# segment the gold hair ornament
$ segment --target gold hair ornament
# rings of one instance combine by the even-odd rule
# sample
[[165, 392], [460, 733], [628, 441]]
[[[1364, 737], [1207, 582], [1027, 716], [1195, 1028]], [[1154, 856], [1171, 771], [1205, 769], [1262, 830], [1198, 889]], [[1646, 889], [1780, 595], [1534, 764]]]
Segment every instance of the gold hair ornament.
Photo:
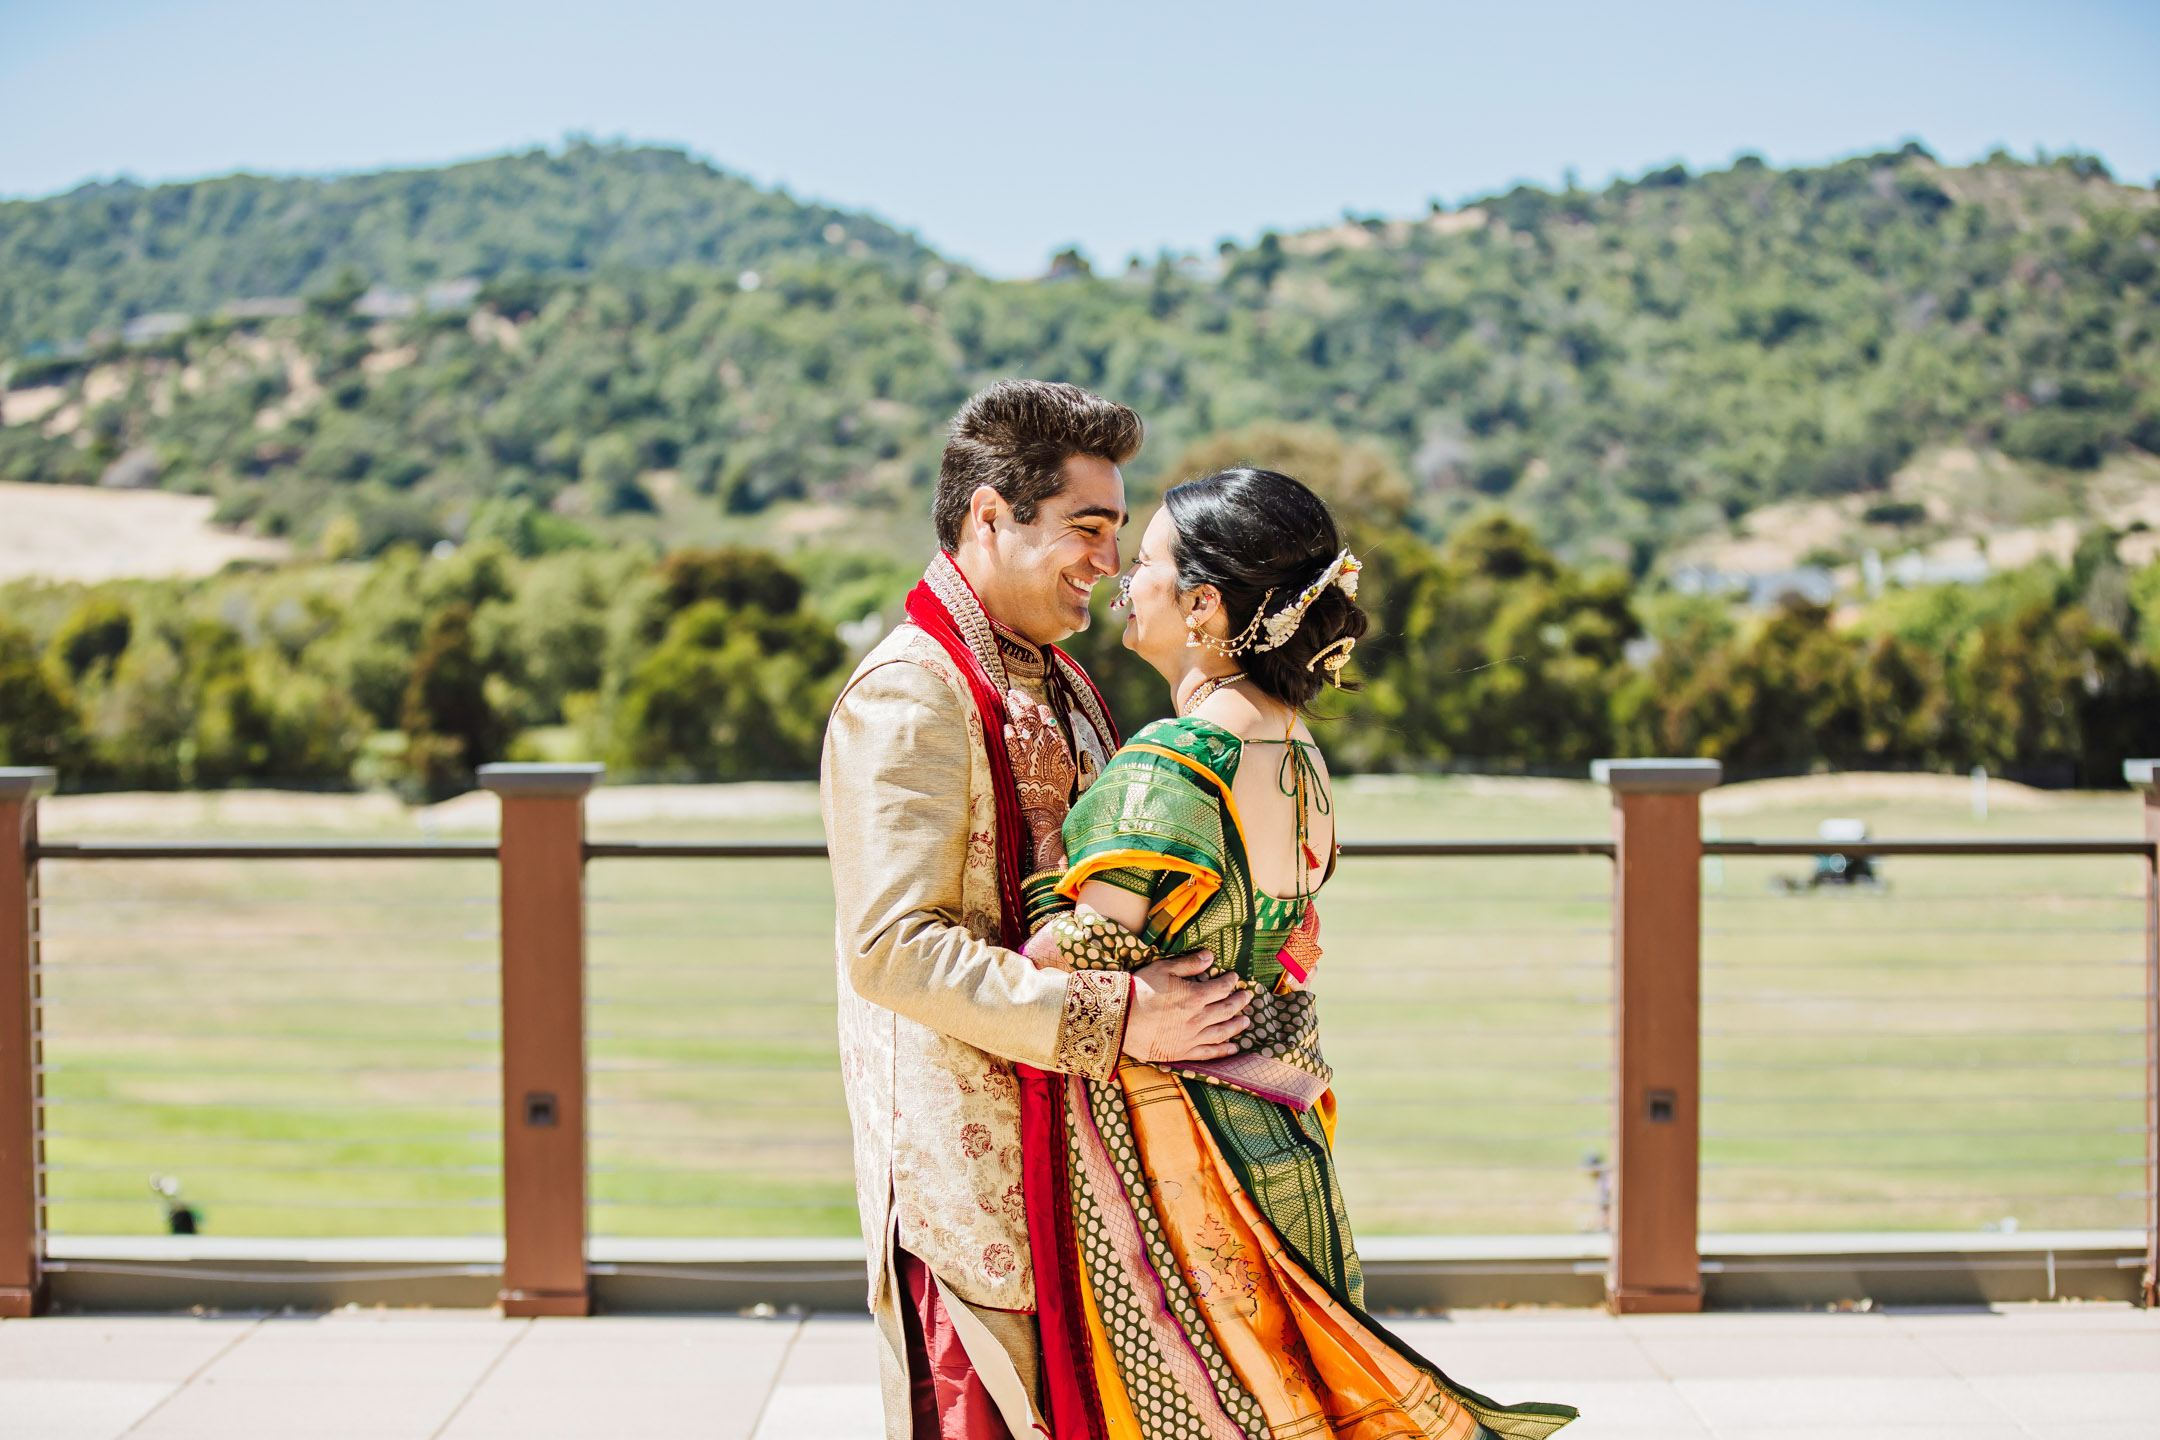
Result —
[[[1262, 623], [1267, 637], [1266, 642], [1253, 645], [1256, 653], [1275, 649], [1287, 643], [1299, 628], [1310, 605], [1332, 585], [1339, 585], [1349, 599], [1356, 599], [1361, 564], [1346, 546], [1316, 580], [1292, 602]], [[1265, 596], [1255, 618], [1265, 607]]]
[[1340, 673], [1348, 661], [1356, 642], [1355, 637], [1344, 636], [1321, 650], [1308, 662], [1308, 671], [1324, 665], [1329, 679], [1337, 688], [1341, 688]]

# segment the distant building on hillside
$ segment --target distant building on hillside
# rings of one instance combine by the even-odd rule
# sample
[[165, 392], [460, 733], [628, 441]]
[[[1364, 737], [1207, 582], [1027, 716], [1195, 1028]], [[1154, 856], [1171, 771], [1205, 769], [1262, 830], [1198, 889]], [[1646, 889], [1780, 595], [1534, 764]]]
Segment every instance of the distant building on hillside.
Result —
[[354, 301], [351, 308], [353, 314], [374, 319], [407, 318], [419, 313], [420, 301], [412, 293], [395, 290], [379, 284], [372, 287]]
[[[1833, 603], [1841, 587], [1837, 574], [1816, 565], [1762, 572], [1724, 571], [1705, 566], [1680, 566], [1670, 572], [1669, 583], [1678, 593], [1730, 598], [1760, 609], [1773, 609], [1791, 598], [1822, 606]], [[1913, 549], [1886, 561], [1874, 548], [1864, 552], [1856, 571], [1846, 570], [1846, 585], [1856, 584], [1869, 600], [1880, 596], [1889, 583], [1906, 588], [1950, 584], [1977, 585], [1995, 572], [1987, 553], [1970, 539], [1943, 542], [1927, 550]]]
[[352, 313], [374, 319], [393, 319], [408, 318], [424, 311], [435, 313], [451, 312], [469, 308], [481, 292], [482, 282], [476, 277], [462, 277], [430, 284], [417, 294], [378, 284], [373, 286], [352, 303]]
[[1767, 572], [1729, 572], [1690, 566], [1672, 571], [1671, 584], [1681, 594], [1738, 597], [1757, 609], [1771, 609], [1791, 598], [1817, 605], [1831, 604], [1837, 594], [1837, 582], [1829, 570], [1814, 566]]
[[1946, 553], [1929, 554], [1918, 550], [1907, 551], [1890, 560], [1884, 568], [1889, 578], [1906, 587], [1936, 584], [1976, 584], [1986, 580], [1994, 572], [1989, 557], [1975, 546]]
[[227, 318], [240, 320], [296, 317], [304, 312], [304, 302], [298, 297], [252, 297], [231, 302], [222, 307], [221, 312]]
[[193, 322], [193, 317], [185, 312], [158, 312], [133, 318], [124, 325], [121, 334], [123, 342], [130, 345], [137, 345], [185, 332]]
[[430, 284], [422, 293], [422, 304], [426, 310], [437, 313], [462, 310], [471, 306], [484, 287], [480, 279], [469, 276]]

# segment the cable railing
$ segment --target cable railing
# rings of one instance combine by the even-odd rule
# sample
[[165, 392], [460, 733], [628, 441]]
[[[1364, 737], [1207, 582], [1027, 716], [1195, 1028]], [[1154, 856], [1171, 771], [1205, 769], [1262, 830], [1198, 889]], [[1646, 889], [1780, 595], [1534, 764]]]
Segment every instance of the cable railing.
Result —
[[493, 868], [455, 849], [451, 866], [403, 861], [354, 868], [291, 846], [120, 846], [44, 846], [44, 860], [93, 854], [162, 861], [153, 865], [43, 864], [33, 914], [37, 1127], [44, 1235], [52, 1239], [201, 1231], [243, 1236], [500, 1235], [502, 1205], [499, 964]]
[[806, 859], [798, 846], [777, 857], [721, 850], [731, 861], [715, 865], [711, 851], [684, 857], [672, 846], [595, 846], [589, 868], [589, 1081], [592, 1228], [595, 1237], [738, 1236], [850, 1236], [858, 1233], [850, 1136], [840, 1078], [835, 1016], [832, 895], [822, 844]]
[[[818, 840], [586, 839], [578, 817], [590, 771], [502, 766], [502, 841], [39, 841], [22, 825], [19, 931], [0, 892], [0, 969], [20, 964], [28, 1066], [0, 1057], [0, 1125], [29, 1120], [33, 1168], [0, 1178], [0, 1265], [12, 1225], [31, 1242], [154, 1233], [187, 1215], [223, 1236], [505, 1236], [504, 1303], [515, 1313], [584, 1313], [585, 1243], [715, 1237], [851, 1237], [855, 1230], [852, 1160], [834, 1036], [830, 880]], [[1613, 1302], [1621, 1309], [1699, 1305], [1696, 1232], [2155, 1230], [2152, 1173], [2160, 1026], [2160, 925], [2151, 839], [1699, 841], [1700, 767], [1642, 761], [1616, 775], [1613, 838], [1351, 842], [1327, 896], [1320, 988], [1339, 1104], [1345, 1195], [1363, 1235], [1611, 1235]], [[1808, 883], [1823, 856], [1875, 866], [1888, 888]], [[27, 822], [36, 798], [29, 782], [0, 801]]]
[[1337, 1161], [1349, 1210], [1361, 1236], [1596, 1232], [1606, 1228], [1612, 1121], [1612, 958], [1609, 842], [1532, 842], [1425, 844], [1347, 846], [1343, 867], [1320, 901], [1326, 950], [1316, 982], [1339, 1108]]
[[1871, 862], [1857, 881], [1762, 853], [1762, 845], [1714, 845], [1703, 913], [1703, 1227], [1715, 1231], [2099, 1230], [2141, 1228], [2145, 1221], [2146, 861], [2089, 841], [1839, 846], [1838, 854]]

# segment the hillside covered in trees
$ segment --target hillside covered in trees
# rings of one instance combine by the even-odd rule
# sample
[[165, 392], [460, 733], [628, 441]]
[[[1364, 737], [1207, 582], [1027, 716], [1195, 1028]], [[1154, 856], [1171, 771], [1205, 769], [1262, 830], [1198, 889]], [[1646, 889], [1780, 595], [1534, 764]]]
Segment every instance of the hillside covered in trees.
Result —
[[[980, 277], [870, 218], [797, 203], [673, 152], [577, 145], [431, 172], [83, 191], [0, 207], [0, 480], [170, 489], [214, 496], [221, 523], [291, 545], [288, 563], [243, 562], [207, 579], [0, 586], [0, 763], [59, 764], [72, 784], [391, 783], [443, 795], [499, 757], [606, 758], [619, 774], [732, 779], [809, 773], [830, 696], [921, 568], [943, 423], [970, 390], [1004, 374], [1073, 380], [1140, 408], [1150, 441], [1127, 473], [1137, 493], [1237, 460], [1285, 467], [1331, 498], [1365, 560], [1376, 629], [1355, 657], [1363, 691], [1327, 697], [1319, 735], [1339, 768], [1579, 764], [1599, 754], [1718, 755], [1739, 775], [1838, 767], [1988, 768], [2050, 783], [2119, 783], [2121, 758], [2160, 749], [2160, 199], [2079, 158], [1942, 167], [1916, 146], [1812, 169], [1662, 170], [1597, 192], [1524, 189], [1412, 218], [1372, 218], [1099, 272], [1069, 253], [1032, 282]], [[1687, 580], [1690, 558], [1769, 537], [1846, 578], [1841, 599], [1743, 606]], [[1129, 725], [1162, 712], [1159, 682], [1121, 650], [1107, 614], [1073, 643]], [[1978, 546], [1964, 584], [1862, 558], [1947, 538]]]
[[[868, 217], [795, 201], [670, 150], [607, 148], [574, 142], [558, 155], [539, 150], [424, 171], [398, 171], [321, 179], [241, 175], [147, 188], [126, 181], [87, 185], [53, 199], [0, 202], [0, 351], [55, 344], [161, 311], [209, 314], [231, 302], [333, 291], [348, 271], [408, 292], [437, 282], [522, 272], [573, 273], [696, 265], [734, 272], [828, 243], [911, 270], [934, 259], [919, 243]], [[842, 227], [837, 243], [823, 235], [833, 224]]]
[[[145, 483], [216, 494], [224, 520], [339, 556], [491, 532], [528, 551], [600, 536], [750, 535], [774, 507], [813, 504], [828, 528], [917, 536], [945, 416], [983, 380], [1015, 372], [1075, 381], [1136, 405], [1152, 428], [1133, 478], [1156, 483], [1184, 445], [1261, 421], [1313, 423], [1380, 447], [1414, 486], [1408, 521], [1433, 540], [1485, 503], [1508, 504], [1563, 556], [1647, 573], [1665, 548], [1779, 499], [1877, 493], [1918, 446], [1952, 439], [2021, 457], [2064, 486], [2126, 446], [2160, 450], [2160, 196], [2116, 183], [2086, 157], [1943, 167], [1916, 146], [1819, 168], [1778, 170], [1748, 159], [1713, 174], [1666, 169], [1595, 192], [1526, 188], [1414, 219], [1365, 219], [1097, 275], [1071, 255], [1034, 283], [981, 278], [869, 218], [795, 203], [674, 152], [584, 145], [449, 168], [318, 181], [235, 178], [151, 189], [109, 186], [0, 206], [0, 346], [9, 356], [0, 479]], [[229, 303], [267, 295], [305, 302], [294, 315]], [[126, 342], [125, 324], [166, 310], [186, 313]], [[480, 282], [430, 305], [424, 287], [459, 278]]]

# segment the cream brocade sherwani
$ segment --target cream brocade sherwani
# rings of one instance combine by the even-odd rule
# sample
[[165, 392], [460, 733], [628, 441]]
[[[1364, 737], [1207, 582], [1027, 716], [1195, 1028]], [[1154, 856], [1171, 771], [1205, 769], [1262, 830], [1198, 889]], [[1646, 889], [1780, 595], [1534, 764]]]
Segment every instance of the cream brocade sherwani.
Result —
[[[835, 893], [840, 1051], [853, 1133], [859, 1208], [869, 1261], [869, 1301], [878, 1323], [888, 1431], [897, 1440], [910, 1436], [905, 1343], [891, 1253], [895, 1236], [997, 1341], [1005, 1356], [969, 1354], [995, 1395], [997, 1360], [1008, 1357], [1021, 1387], [1034, 1394], [1039, 1361], [1033, 1316], [1036, 1300], [1022, 1197], [1019, 1098], [1013, 1062], [1100, 1078], [1115, 1066], [1129, 990], [1123, 975], [1043, 969], [996, 942], [1001, 930], [996, 845], [1028, 840], [997, 835], [989, 743], [961, 669], [935, 639], [905, 622], [864, 657], [836, 703], [825, 738], [820, 787]], [[1052, 693], [1042, 653], [987, 623], [949, 561], [940, 555], [927, 576], [997, 684], [1046, 700]], [[1093, 719], [1078, 712], [1064, 716], [1084, 787], [1109, 759]]]

